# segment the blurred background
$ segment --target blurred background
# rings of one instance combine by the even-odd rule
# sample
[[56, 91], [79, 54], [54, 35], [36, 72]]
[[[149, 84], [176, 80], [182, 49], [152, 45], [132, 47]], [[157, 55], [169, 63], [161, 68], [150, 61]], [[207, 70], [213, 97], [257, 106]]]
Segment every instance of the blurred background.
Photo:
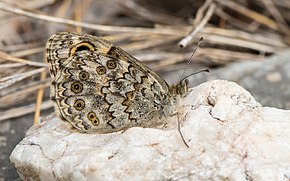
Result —
[[[189, 78], [192, 87], [212, 79], [224, 79], [236, 82], [247, 90], [264, 106], [269, 106], [284, 109], [290, 109], [290, 53], [289, 49], [290, 41], [290, 0], [159, 0], [31, 0], [0, 0], [0, 161], [0, 180], [20, 180], [8, 156], [17, 143], [22, 139], [29, 128], [42, 117], [49, 115], [54, 112], [49, 96], [50, 77], [45, 59], [45, 45], [47, 40], [52, 34], [62, 31], [70, 31], [100, 36], [119, 46], [160, 74], [169, 84], [177, 82], [181, 77], [186, 65], [196, 48], [197, 49], [187, 70], [187, 74], [210, 67], [211, 73], [200, 73]], [[202, 36], [203, 40], [197, 48], [197, 45]]]

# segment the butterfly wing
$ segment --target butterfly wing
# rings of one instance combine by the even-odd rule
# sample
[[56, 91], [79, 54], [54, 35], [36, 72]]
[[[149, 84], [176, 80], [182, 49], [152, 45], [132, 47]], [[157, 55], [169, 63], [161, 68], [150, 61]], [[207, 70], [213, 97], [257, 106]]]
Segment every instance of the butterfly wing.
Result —
[[[153, 71], [123, 50], [114, 46], [102, 39], [88, 35], [82, 35], [74, 33], [62, 33], [53, 36], [47, 45], [48, 49], [48, 60], [53, 80], [51, 86], [51, 97], [55, 102], [55, 107], [61, 118], [69, 122], [76, 128], [84, 132], [90, 132], [107, 133], [126, 129], [135, 126], [150, 127], [161, 123], [153, 122], [153, 118], [161, 119], [169, 115], [172, 111], [172, 103], [167, 83]], [[76, 40], [70, 48], [67, 48], [68, 40], [62, 40], [63, 36], [69, 36], [70, 40]]]

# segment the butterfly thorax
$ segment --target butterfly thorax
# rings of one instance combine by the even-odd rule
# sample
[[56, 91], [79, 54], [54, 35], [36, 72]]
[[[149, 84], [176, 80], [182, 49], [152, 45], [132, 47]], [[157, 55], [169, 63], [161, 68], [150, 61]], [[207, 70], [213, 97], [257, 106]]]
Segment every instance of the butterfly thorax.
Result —
[[174, 112], [179, 103], [180, 100], [188, 95], [189, 90], [188, 89], [188, 79], [179, 82], [179, 83], [171, 85], [169, 88], [168, 97], [169, 98], [164, 101], [164, 105], [166, 105], [164, 111], [164, 118], [169, 117], [167, 116], [171, 116], [176, 112]]
[[170, 94], [179, 96], [181, 98], [185, 97], [186, 95], [187, 97], [188, 91], [188, 80], [186, 79], [184, 80], [183, 80], [176, 84], [171, 85], [169, 89], [169, 92]]

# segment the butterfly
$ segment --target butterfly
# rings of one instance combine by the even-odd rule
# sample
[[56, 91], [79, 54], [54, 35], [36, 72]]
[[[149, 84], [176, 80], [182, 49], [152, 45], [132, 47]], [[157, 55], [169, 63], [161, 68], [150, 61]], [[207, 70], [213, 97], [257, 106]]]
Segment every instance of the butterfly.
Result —
[[46, 58], [49, 65], [50, 73], [52, 80], [50, 88], [51, 92], [50, 96], [55, 108], [57, 114], [63, 120], [70, 123], [72, 126], [81, 132], [88, 133], [109, 133], [127, 129], [131, 127], [154, 127], [165, 123], [167, 117], [174, 115], [176, 107], [181, 99], [189, 93], [187, 79], [183, 79], [176, 84], [169, 86], [165, 80], [144, 64], [120, 48], [99, 37], [86, 34], [81, 34], [70, 32], [61, 32], [50, 37], [46, 46]]

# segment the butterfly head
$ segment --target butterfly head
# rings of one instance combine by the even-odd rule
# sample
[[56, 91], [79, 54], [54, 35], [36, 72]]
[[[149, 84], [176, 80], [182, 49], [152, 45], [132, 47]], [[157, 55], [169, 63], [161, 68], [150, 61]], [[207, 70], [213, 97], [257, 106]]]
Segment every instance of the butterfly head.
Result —
[[181, 98], [187, 96], [187, 95], [189, 91], [188, 85], [188, 81], [189, 80], [185, 79], [183, 80], [182, 80], [178, 83], [177, 84], [173, 84], [170, 88], [170, 91], [169, 92], [173, 95], [175, 95]]
[[176, 84], [172, 85], [169, 90], [170, 94], [172, 95], [175, 100], [172, 101], [178, 102], [178, 99], [182, 98], [187, 96], [189, 92], [189, 87], [188, 83], [189, 85], [188, 77], [189, 77], [196, 74], [203, 72], [209, 72], [209, 69], [205, 69], [198, 71], [188, 75], [180, 79], [180, 81]]

